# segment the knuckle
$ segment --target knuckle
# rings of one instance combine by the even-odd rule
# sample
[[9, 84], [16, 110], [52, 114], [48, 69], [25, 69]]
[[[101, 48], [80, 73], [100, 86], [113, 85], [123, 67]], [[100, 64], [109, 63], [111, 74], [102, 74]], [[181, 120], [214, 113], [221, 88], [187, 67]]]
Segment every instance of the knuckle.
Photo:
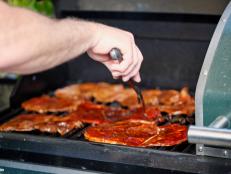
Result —
[[117, 72], [112, 72], [112, 76], [117, 77], [119, 76], [119, 73]]
[[133, 61], [132, 60], [130, 55], [128, 58], [127, 56], [124, 60], [124, 62], [122, 62], [121, 67], [124, 67], [125, 69], [131, 65]]
[[138, 72], [138, 70], [134, 70], [130, 75], [131, 77], [135, 76]]
[[129, 77], [125, 76], [124, 75], [123, 80], [125, 82], [129, 80]]
[[132, 73], [132, 69], [133, 70], [135, 66], [131, 66], [133, 67], [129, 67], [123, 74], [125, 76], [127, 76]]
[[130, 32], [128, 32], [128, 35], [131, 40], [134, 40], [134, 35]]

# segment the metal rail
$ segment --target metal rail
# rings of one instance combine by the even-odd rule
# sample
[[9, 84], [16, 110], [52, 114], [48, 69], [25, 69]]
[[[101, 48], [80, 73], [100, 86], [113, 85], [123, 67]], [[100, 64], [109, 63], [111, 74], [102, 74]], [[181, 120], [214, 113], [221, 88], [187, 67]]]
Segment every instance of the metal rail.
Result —
[[229, 127], [231, 119], [230, 120], [230, 116], [219, 116], [208, 126], [210, 127], [204, 127], [190, 126], [188, 132], [188, 140], [190, 143], [201, 144], [216, 146], [225, 147], [231, 147], [231, 130], [229, 129], [223, 129]]

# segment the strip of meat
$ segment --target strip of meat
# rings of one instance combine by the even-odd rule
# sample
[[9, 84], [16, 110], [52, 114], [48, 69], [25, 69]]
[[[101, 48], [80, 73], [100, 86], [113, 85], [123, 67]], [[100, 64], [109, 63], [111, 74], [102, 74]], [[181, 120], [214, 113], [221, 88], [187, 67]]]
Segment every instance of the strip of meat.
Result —
[[76, 110], [81, 102], [82, 101], [76, 101], [69, 99], [52, 97], [45, 95], [44, 96], [38, 97], [36, 97], [22, 103], [22, 108], [23, 108], [28, 111], [32, 111], [40, 113], [55, 112], [70, 112]]
[[136, 108], [142, 106], [138, 103], [137, 99], [137, 95], [134, 90], [130, 88], [126, 88], [126, 89], [120, 91], [119, 93], [115, 94], [114, 99], [114, 101], [118, 101], [121, 105], [126, 106], [128, 106], [130, 108]]
[[81, 128], [83, 125], [80, 121], [75, 118], [76, 117], [66, 116], [62, 117], [53, 115], [37, 114], [22, 114], [17, 116], [5, 123], [0, 126], [0, 131], [8, 132], [11, 131], [25, 132], [26, 131], [38, 130], [42, 132], [53, 133], [59, 133], [60, 135], [64, 135], [69, 132], [75, 129]]
[[190, 116], [195, 112], [195, 102], [193, 98], [189, 95], [188, 88], [183, 88], [178, 94], [174, 95], [170, 96], [172, 95], [166, 94], [165, 96], [159, 97], [162, 99], [162, 103], [164, 104], [160, 104], [158, 108], [159, 108], [161, 112], [165, 112], [169, 114], [170, 115], [177, 115], [184, 114]]
[[171, 146], [179, 144], [187, 140], [187, 127], [182, 125], [174, 124], [163, 126], [158, 127], [155, 122], [153, 122], [142, 120], [128, 120], [119, 122], [104, 124], [99, 125], [90, 127], [86, 130], [84, 134], [85, 138], [90, 141], [103, 143], [116, 144], [131, 146], [140, 147], [166, 146]]
[[160, 126], [158, 128], [158, 133], [156, 137], [156, 135], [152, 136], [143, 142], [142, 145], [144, 147], [161, 146], [171, 146], [179, 144], [183, 142], [187, 141], [187, 127], [183, 125], [175, 124], [168, 124], [170, 125]]
[[[146, 106], [154, 106], [158, 108], [161, 112], [165, 112], [169, 114], [170, 115], [177, 115], [182, 114], [191, 115], [194, 113], [195, 109], [195, 103], [193, 97], [190, 96], [187, 88], [183, 88], [180, 92], [175, 90], [157, 90], [153, 89], [149, 90], [143, 90], [143, 95]], [[131, 89], [127, 89], [122, 92], [115, 97], [122, 105], [127, 106], [130, 108], [136, 108], [141, 106], [137, 103], [137, 99], [136, 95]]]
[[[160, 105], [169, 105], [179, 101], [179, 96], [180, 96], [178, 91], [174, 90], [164, 90], [151, 89], [147, 90], [143, 90], [142, 92], [144, 99], [146, 105], [151, 105], [155, 106]], [[115, 95], [115, 100], [121, 103], [122, 105], [127, 106], [130, 108], [133, 108], [141, 106], [137, 103], [137, 97], [135, 91], [130, 88], [128, 88]]]
[[72, 99], [79, 100], [81, 96], [81, 92], [79, 88], [80, 85], [78, 84], [72, 84], [74, 85], [70, 85], [63, 88], [57, 89], [55, 92], [55, 96], [57, 97], [67, 99], [65, 98], [69, 99]]
[[[88, 100], [93, 97], [98, 101], [105, 103], [109, 102], [118, 101], [121, 105], [129, 107], [131, 109], [138, 108], [142, 106], [138, 103], [136, 94], [133, 89], [129, 88], [125, 88], [121, 85], [113, 85], [100, 82], [102, 83], [88, 83], [71, 85], [61, 89], [56, 90], [55, 95], [62, 98], [72, 98], [80, 100], [84, 98]], [[165, 112], [170, 115], [174, 115], [183, 114], [192, 115], [195, 109], [194, 106], [194, 99], [189, 94], [187, 88], [183, 88], [180, 92], [175, 90], [162, 90], [154, 89], [144, 90], [142, 92], [146, 106], [153, 106], [157, 107], [161, 112]]]
[[160, 114], [159, 110], [155, 107], [149, 107], [146, 109], [146, 113], [147, 117], [145, 117], [143, 113], [142, 108], [140, 108], [132, 110], [128, 110], [117, 107], [108, 107], [104, 105], [100, 105], [94, 104], [90, 102], [85, 102], [80, 105], [77, 111], [72, 112], [70, 115], [77, 118], [78, 119], [82, 122], [85, 123], [91, 123], [95, 124], [104, 123], [114, 122], [123, 120], [132, 119], [154, 120], [159, 116], [160, 116]]
[[82, 99], [89, 99], [93, 97], [97, 100], [97, 101], [106, 103], [108, 102], [112, 102], [116, 99], [114, 99], [115, 94], [120, 93], [124, 88], [122, 84], [115, 85], [102, 82], [98, 83], [90, 83], [76, 84], [72, 85], [56, 90], [55, 93], [56, 96], [62, 98], [69, 98], [77, 100]]

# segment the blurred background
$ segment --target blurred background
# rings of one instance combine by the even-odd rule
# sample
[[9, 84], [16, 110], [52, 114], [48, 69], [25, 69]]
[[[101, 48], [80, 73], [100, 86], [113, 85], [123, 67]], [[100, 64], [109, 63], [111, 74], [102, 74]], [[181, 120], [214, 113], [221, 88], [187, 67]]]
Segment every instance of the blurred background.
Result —
[[[34, 11], [50, 17], [54, 17], [54, 8], [53, 4], [51, 0], [6, 0], [4, 1], [13, 6], [24, 7], [30, 9]], [[0, 110], [2, 110], [8, 107], [9, 105], [9, 98], [15, 84], [19, 76], [15, 74], [7, 73], [0, 72]]]
[[4, 0], [11, 5], [16, 6], [29, 8], [30, 9], [43, 14], [48, 16], [52, 16], [54, 11], [53, 8], [53, 4], [51, 0]]

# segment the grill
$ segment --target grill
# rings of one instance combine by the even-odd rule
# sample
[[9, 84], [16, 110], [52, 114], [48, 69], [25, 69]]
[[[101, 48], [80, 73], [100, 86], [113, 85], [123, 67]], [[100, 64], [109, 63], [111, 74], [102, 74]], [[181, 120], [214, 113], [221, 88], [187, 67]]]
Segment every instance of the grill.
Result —
[[[81, 9], [80, 1], [71, 1], [67, 2], [60, 0], [56, 2], [57, 17], [62, 18], [70, 16], [76, 16], [101, 22], [128, 30], [132, 31], [135, 35], [136, 41], [144, 54], [145, 60], [141, 69], [143, 81], [141, 85], [143, 88], [158, 87], [162, 89], [179, 89], [185, 85], [189, 87], [193, 93], [195, 92], [196, 84], [205, 54], [209, 43], [220, 16], [218, 12], [202, 14], [199, 12], [191, 13], [175, 12], [171, 14], [148, 11], [143, 11], [137, 12], [124, 10], [123, 12], [113, 11], [109, 9], [105, 11], [88, 9], [85, 6]], [[186, 143], [171, 147], [143, 148], [138, 148], [90, 142], [83, 138], [83, 132], [89, 125], [86, 124], [82, 129], [71, 132], [63, 137], [56, 135], [42, 133], [35, 131], [28, 133], [0, 133], [1, 155], [3, 159], [14, 160], [66, 168], [70, 168], [78, 170], [88, 170], [96, 172], [127, 173], [151, 173], [155, 172], [162, 173], [214, 173], [229, 173], [231, 169], [231, 161], [228, 159], [200, 156], [196, 155], [196, 148], [194, 144]], [[10, 101], [10, 107], [1, 113], [0, 123], [4, 122], [20, 113], [24, 112], [20, 107], [21, 103], [29, 98], [43, 94], [51, 94], [56, 89], [77, 82], [95, 82], [104, 81], [114, 83], [119, 81], [113, 81], [108, 71], [98, 63], [91, 60], [85, 54], [79, 58], [48, 71], [31, 75], [25, 76], [19, 79], [11, 96]]]
[[[83, 134], [86, 129], [92, 125], [89, 124], [84, 124], [84, 126], [82, 128], [70, 131], [70, 132], [62, 136], [61, 136], [57, 133], [58, 134], [45, 133], [35, 130], [28, 132], [23, 132], [19, 134], [26, 135], [33, 135], [43, 137], [47, 137], [47, 138], [51, 137], [56, 138], [61, 138], [79, 141], [88, 142], [84, 137], [84, 135]], [[182, 152], [191, 154], [195, 154], [195, 146], [191, 144], [189, 144], [185, 142], [175, 146], [165, 147], [153, 147], [148, 149], [150, 149], [161, 150], [175, 152]], [[21, 108], [19, 108], [11, 111], [7, 114], [2, 117], [0, 121], [0, 125], [1, 124], [9, 120], [15, 116], [21, 114], [26, 114], [30, 112], [23, 111]], [[64, 114], [55, 114], [61, 116]], [[167, 124], [170, 122], [166, 122], [163, 124]], [[100, 143], [94, 143], [97, 144], [102, 144]], [[146, 147], [144, 150], [147, 149]], [[17, 132], [16, 134], [18, 134]]]

